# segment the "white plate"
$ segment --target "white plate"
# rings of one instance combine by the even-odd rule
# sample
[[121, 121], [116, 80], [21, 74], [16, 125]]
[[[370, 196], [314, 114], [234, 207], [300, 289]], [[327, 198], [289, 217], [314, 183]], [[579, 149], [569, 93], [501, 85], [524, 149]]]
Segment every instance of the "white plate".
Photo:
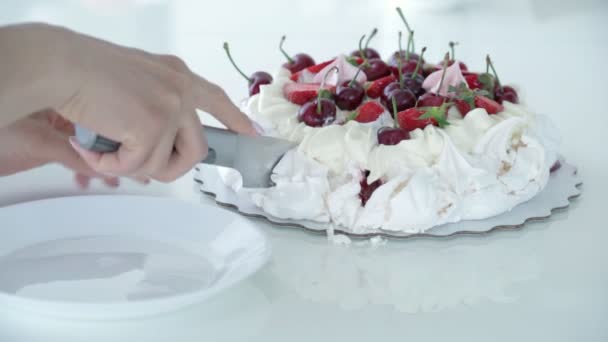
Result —
[[169, 199], [132, 196], [89, 196], [54, 199], [22, 204], [0, 209], [0, 305], [66, 318], [101, 320], [130, 318], [166, 312], [199, 302], [244, 279], [260, 268], [269, 258], [270, 248], [263, 234], [247, 220], [225, 210], [212, 206], [196, 205]]
[[[470, 221], [462, 221], [434, 227], [423, 233], [413, 234], [379, 229], [366, 234], [356, 234], [341, 226], [334, 227], [334, 232], [354, 237], [362, 237], [383, 236], [403, 238], [414, 237], [445, 237], [466, 234], [482, 234], [501, 229], [519, 229], [528, 221], [548, 218], [554, 210], [568, 208], [571, 199], [580, 195], [582, 181], [576, 167], [562, 161], [562, 167], [551, 175], [546, 188], [530, 200], [517, 206], [510, 211], [484, 220]], [[198, 164], [195, 180], [199, 185], [201, 192], [214, 198], [217, 204], [237, 211], [247, 216], [263, 218], [277, 225], [302, 228], [314, 232], [325, 232], [330, 226], [326, 223], [303, 220], [294, 220], [277, 218], [265, 212], [251, 201], [248, 194], [244, 191], [235, 192], [231, 187], [225, 185], [216, 167], [203, 164]]]

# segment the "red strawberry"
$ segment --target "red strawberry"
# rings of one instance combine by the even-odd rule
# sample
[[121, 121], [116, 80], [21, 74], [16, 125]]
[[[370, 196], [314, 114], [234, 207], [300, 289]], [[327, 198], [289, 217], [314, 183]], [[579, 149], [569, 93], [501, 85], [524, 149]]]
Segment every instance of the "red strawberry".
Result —
[[[320, 88], [320, 84], [310, 84], [292, 83], [288, 83], [283, 90], [284, 96], [291, 102], [295, 104], [302, 105], [309, 101], [314, 99], [318, 94]], [[335, 87], [327, 87], [325, 88], [333, 92], [335, 89]]]
[[429, 125], [434, 125], [443, 128], [449, 124], [446, 117], [449, 103], [445, 103], [440, 106], [428, 107], [420, 107], [410, 108], [397, 114], [397, 120], [400, 127], [408, 132], [418, 128], [423, 129]]
[[418, 98], [418, 106], [421, 107], [437, 107], [443, 105], [448, 99], [445, 97], [436, 94], [430, 93], [425, 93], [425, 94]]
[[367, 91], [367, 95], [371, 98], [379, 98], [382, 94], [384, 88], [391, 83], [396, 81], [397, 79], [393, 74], [389, 75], [368, 83], [366, 87]]
[[412, 131], [418, 128], [423, 129], [428, 125], [435, 125], [437, 124], [435, 120], [431, 118], [425, 119], [420, 119], [421, 116], [425, 114], [425, 110], [421, 108], [410, 108], [397, 114], [397, 118], [399, 126], [407, 131]]
[[480, 108], [484, 108], [488, 113], [489, 114], [496, 114], [504, 110], [504, 108], [502, 105], [495, 101], [486, 97], [477, 95], [479, 96], [476, 96], [474, 102], [476, 107]]
[[454, 99], [454, 103], [461, 115], [464, 116], [471, 110], [471, 106], [465, 101], [461, 99]]
[[309, 68], [305, 69], [312, 73], [317, 73], [324, 69], [325, 67], [334, 62], [333, 58], [332, 60], [326, 61], [322, 63], [308, 67]]
[[382, 105], [377, 102], [373, 101], [369, 101], [362, 104], [354, 114], [355, 115], [354, 120], [363, 123], [367, 123], [376, 121], [382, 113], [384, 113], [385, 109]]
[[483, 84], [482, 83], [479, 79], [477, 74], [471, 74], [464, 76], [465, 79], [469, 88], [474, 90], [477, 89], [481, 89], [483, 88]]
[[[314, 74], [318, 73], [319, 72], [334, 61], [333, 58], [332, 60], [326, 61], [322, 63], [315, 65], [309, 67], [304, 70], [306, 70]], [[290, 79], [295, 82], [297, 82], [302, 72], [303, 71], [299, 71], [295, 73], [291, 73]]]

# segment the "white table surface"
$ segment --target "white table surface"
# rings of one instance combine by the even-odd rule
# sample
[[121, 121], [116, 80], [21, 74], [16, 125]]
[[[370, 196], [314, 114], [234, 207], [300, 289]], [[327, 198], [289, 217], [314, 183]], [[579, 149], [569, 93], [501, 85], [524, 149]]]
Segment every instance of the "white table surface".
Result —
[[[291, 52], [307, 51], [320, 60], [339, 52], [352, 50], [360, 36], [376, 24], [382, 32], [373, 45], [386, 55], [395, 49], [396, 29], [402, 29], [392, 9], [401, 3], [416, 31], [418, 45], [430, 47], [429, 60], [440, 59], [450, 39], [461, 42], [457, 53], [471, 68], [482, 69], [485, 52], [491, 53], [503, 82], [521, 85], [525, 102], [538, 111], [551, 115], [564, 134], [563, 153], [569, 161], [579, 166], [585, 182], [582, 195], [567, 211], [558, 213], [548, 221], [528, 225], [523, 231], [498, 233], [487, 237], [429, 240], [393, 241], [379, 248], [329, 245], [323, 237], [257, 223], [271, 238], [276, 253], [271, 263], [252, 278], [212, 300], [175, 313], [133, 321], [100, 323], [63, 321], [0, 309], [0, 341], [438, 341], [608, 341], [608, 225], [605, 221], [608, 159], [604, 141], [608, 124], [606, 106], [608, 65], [608, 4], [601, 0], [514, 0], [510, 1], [392, 0], [278, 0], [238, 1], [86, 0], [30, 1], [7, 0], [0, 2], [0, 23], [43, 21], [57, 23], [117, 42], [183, 57], [194, 70], [225, 87], [234, 100], [246, 96], [246, 86], [224, 58], [221, 42], [230, 40], [235, 56], [246, 71], [273, 70], [283, 61], [276, 47], [281, 34], [289, 34], [287, 47]], [[127, 182], [120, 190], [107, 190], [98, 185], [84, 193], [74, 188], [70, 173], [56, 166], [50, 166], [0, 180], [0, 206], [29, 200], [68, 195], [112, 192], [167, 196], [199, 202], [189, 175], [173, 184], [142, 187]]]

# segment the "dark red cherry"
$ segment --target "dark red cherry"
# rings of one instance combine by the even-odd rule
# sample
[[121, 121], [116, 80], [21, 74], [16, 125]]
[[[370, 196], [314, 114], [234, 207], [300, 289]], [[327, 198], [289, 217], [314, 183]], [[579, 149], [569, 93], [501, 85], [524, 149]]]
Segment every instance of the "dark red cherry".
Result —
[[410, 137], [409, 133], [405, 130], [400, 128], [383, 127], [378, 130], [377, 135], [378, 140], [379, 144], [384, 145], [395, 145], [399, 144], [402, 140], [408, 140]]
[[519, 101], [518, 95], [515, 89], [510, 86], [503, 86], [502, 89], [500, 87], [496, 87], [495, 94], [495, 100], [502, 105], [503, 101], [506, 101], [517, 104]]
[[430, 93], [425, 93], [425, 94], [421, 96], [418, 100], [418, 107], [439, 107], [444, 104], [447, 100], [448, 99], [444, 97], [436, 94]]
[[[415, 53], [410, 53], [407, 59], [406, 60], [406, 55], [405, 51], [401, 51], [401, 53], [397, 51], [393, 53], [389, 59], [388, 64], [391, 68], [397, 68], [399, 64], [399, 60], [401, 60], [401, 64], [404, 65], [408, 62], [413, 60], [416, 64], [419, 58], [419, 55]], [[424, 59], [423, 62], [424, 64]]]
[[315, 62], [313, 58], [307, 54], [301, 53], [293, 56], [291, 61], [289, 61], [283, 64], [283, 67], [289, 70], [293, 73], [296, 73], [311, 66], [315, 65]]
[[366, 75], [368, 81], [373, 81], [389, 75], [391, 74], [391, 70], [385, 62], [378, 58], [374, 58], [372, 59], [368, 59], [367, 64], [363, 69], [363, 71]]
[[265, 72], [260, 71], [255, 73], [248, 77], [236, 64], [233, 59], [230, 52], [229, 46], [227, 42], [223, 43], [223, 47], [231, 63], [240, 75], [241, 74], [248, 82], [249, 95], [252, 96], [258, 94], [260, 90], [260, 86], [266, 84], [272, 83], [273, 79], [271, 75]]
[[316, 98], [304, 104], [300, 109], [298, 113], [298, 120], [305, 123], [307, 125], [313, 127], [321, 127], [332, 123], [336, 118], [336, 106], [333, 101], [325, 98]]
[[299, 53], [293, 56], [291, 56], [283, 49], [283, 45], [286, 39], [286, 36], [283, 36], [280, 43], [279, 48], [281, 52], [287, 60], [287, 62], [283, 64], [283, 67], [289, 70], [292, 74], [300, 71], [316, 64], [314, 60], [309, 54]]
[[249, 79], [249, 90], [250, 96], [254, 95], [259, 93], [260, 89], [260, 86], [263, 85], [272, 83], [273, 78], [272, 77], [269, 73], [265, 72], [254, 72]]
[[346, 81], [337, 88], [336, 93], [335, 100], [337, 107], [343, 110], [354, 110], [359, 107], [363, 100], [365, 96], [365, 91], [361, 85], [356, 82]]
[[[402, 65], [401, 70], [402, 74], [409, 73], [413, 73], [416, 69], [418, 62], [418, 60], [410, 60], [405, 62]], [[397, 76], [399, 75], [399, 68], [396, 66], [391, 66], [391, 70], [394, 75]]]
[[398, 89], [402, 88], [401, 87], [400, 82], [399, 84], [398, 80], [387, 85], [384, 89], [381, 95], [381, 99], [386, 103], [390, 94], [395, 90]]
[[519, 101], [518, 95], [514, 88], [507, 86], [502, 86], [497, 73], [489, 55], [487, 55], [486, 58], [487, 67], [491, 69], [493, 74], [496, 81], [496, 84], [494, 96], [495, 100], [501, 105], [503, 101], [507, 101], [513, 103], [518, 103]]
[[359, 42], [359, 49], [351, 53], [351, 56], [366, 59], [371, 59], [380, 58], [380, 54], [374, 49], [369, 47], [371, 40], [375, 37], [378, 32], [378, 28], [374, 28], [367, 38], [367, 40], [364, 45], [363, 42], [367, 36], [365, 35], [362, 36]]
[[417, 99], [415, 94], [411, 90], [398, 88], [387, 94], [387, 99], [385, 103], [386, 108], [393, 108], [392, 104], [394, 99], [396, 103], [397, 111], [399, 112], [416, 106], [416, 101]]
[[422, 87], [424, 81], [424, 77], [421, 74], [417, 73], [415, 75], [412, 73], [408, 73], [403, 75], [403, 87], [412, 91], [415, 95], [419, 96], [424, 93], [424, 89]]
[[[380, 55], [375, 49], [371, 48], [367, 48], [363, 49], [364, 56], [363, 57], [367, 59], [381, 58], [380, 57]], [[359, 50], [358, 50], [351, 52], [351, 56], [356, 57], [361, 57], [361, 54]]]

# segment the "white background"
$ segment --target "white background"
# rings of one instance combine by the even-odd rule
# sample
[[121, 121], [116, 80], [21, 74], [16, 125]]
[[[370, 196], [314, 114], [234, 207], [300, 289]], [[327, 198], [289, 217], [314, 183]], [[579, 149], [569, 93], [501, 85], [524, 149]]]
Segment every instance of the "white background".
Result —
[[[306, 51], [320, 61], [354, 48], [360, 36], [377, 26], [381, 33], [372, 44], [385, 56], [396, 49], [397, 30], [403, 29], [393, 8], [401, 4], [416, 32], [418, 46], [429, 46], [428, 60], [439, 60], [446, 51], [448, 40], [460, 41], [456, 55], [474, 69], [482, 69], [486, 52], [491, 54], [503, 82], [519, 86], [525, 103], [537, 111], [551, 116], [563, 134], [563, 152], [568, 161], [579, 166], [585, 183], [582, 196], [567, 210], [545, 222], [530, 224], [523, 231], [498, 233], [488, 237], [445, 240], [392, 241], [379, 248], [330, 246], [321, 237], [259, 224], [268, 233], [275, 247], [274, 261], [253, 278], [213, 300], [179, 312], [137, 321], [104, 323], [66, 322], [5, 310], [0, 312], [0, 341], [169, 341], [244, 341], [381, 340], [468, 341], [608, 341], [608, 236], [604, 204], [608, 192], [606, 151], [608, 51], [608, 3], [600, 0], [514, 0], [510, 1], [490, 0], [363, 0], [151, 1], [87, 0], [31, 1], [5, 0], [0, 3], [0, 25], [31, 20], [56, 23], [118, 43], [181, 56], [197, 72], [224, 87], [235, 101], [246, 96], [246, 84], [227, 62], [220, 44], [230, 41], [236, 60], [249, 72], [260, 70], [274, 71], [283, 61], [277, 47], [281, 34], [288, 34], [287, 49], [293, 53]], [[72, 183], [70, 173], [56, 166], [50, 166], [0, 180], [0, 205], [80, 193]], [[199, 202], [189, 175], [173, 184], [142, 187], [126, 182], [118, 192], [167, 196]], [[113, 192], [97, 186], [86, 193]]]

